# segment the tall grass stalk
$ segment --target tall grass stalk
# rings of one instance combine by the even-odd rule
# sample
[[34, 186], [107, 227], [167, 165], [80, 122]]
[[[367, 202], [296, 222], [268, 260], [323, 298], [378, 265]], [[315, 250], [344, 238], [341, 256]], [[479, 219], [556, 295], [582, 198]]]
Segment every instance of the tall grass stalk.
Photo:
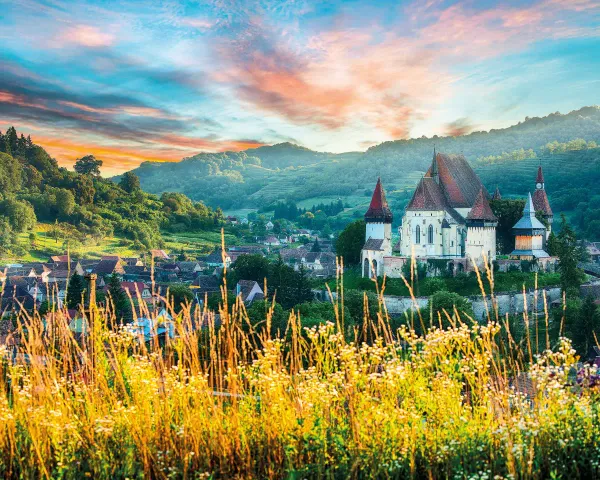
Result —
[[[527, 332], [527, 351], [523, 353], [511, 334], [508, 318], [500, 318], [493, 290], [493, 271], [486, 265], [485, 275], [491, 288], [487, 295], [480, 272], [476, 270], [482, 293], [492, 304], [482, 325], [455, 309], [436, 318], [417, 309], [412, 280], [404, 279], [416, 305], [400, 328], [393, 328], [383, 297], [385, 282], [377, 283], [379, 309], [371, 319], [366, 295], [363, 322], [349, 329], [344, 313], [343, 264], [339, 261], [337, 294], [329, 293], [335, 308], [335, 322], [305, 329], [298, 312], [292, 311], [285, 331], [275, 336], [272, 329], [273, 302], [261, 323], [253, 325], [240, 298], [229, 308], [226, 287], [217, 313], [204, 307], [176, 306], [166, 298], [159, 298], [175, 320], [175, 338], [147, 341], [124, 331], [109, 300], [106, 309], [93, 306], [80, 312], [89, 328], [80, 336], [71, 331], [66, 310], [51, 311], [43, 320], [38, 313], [19, 312], [16, 319], [19, 352], [0, 346], [0, 477], [11, 478], [320, 478], [592, 478], [599, 476], [599, 403], [596, 391], [575, 386], [568, 376], [577, 359], [567, 338], [552, 346], [546, 333], [546, 349], [534, 352]], [[422, 336], [414, 330], [415, 313], [421, 325]], [[530, 318], [526, 308], [523, 317], [528, 333]], [[544, 296], [544, 313], [547, 333], [548, 311]], [[147, 309], [140, 314], [152, 316], [157, 309]]]

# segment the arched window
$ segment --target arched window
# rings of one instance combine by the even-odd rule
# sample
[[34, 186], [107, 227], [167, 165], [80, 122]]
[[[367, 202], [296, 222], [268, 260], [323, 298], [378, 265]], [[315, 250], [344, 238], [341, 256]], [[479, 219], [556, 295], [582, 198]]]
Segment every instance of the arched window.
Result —
[[429, 244], [433, 244], [434, 242], [434, 229], [433, 225], [429, 225], [428, 230], [428, 242]]
[[377, 271], [378, 265], [376, 260], [372, 260], [372, 268], [370, 276], [370, 278], [376, 278], [378, 275], [378, 269]]
[[420, 244], [421, 235], [420, 226], [421, 225], [417, 225], [416, 227], [415, 238], [415, 242], [416, 244]]
[[363, 275], [363, 277], [370, 278], [370, 276], [371, 278], [369, 261], [366, 257], [364, 260]]

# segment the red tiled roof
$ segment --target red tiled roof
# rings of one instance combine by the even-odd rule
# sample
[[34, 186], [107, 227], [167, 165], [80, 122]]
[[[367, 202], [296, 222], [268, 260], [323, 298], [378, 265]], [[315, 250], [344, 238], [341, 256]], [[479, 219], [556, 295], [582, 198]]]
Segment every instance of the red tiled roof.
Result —
[[538, 168], [536, 183], [545, 183], [542, 169], [542, 168], [541, 164]]
[[419, 183], [407, 208], [410, 210], [446, 210], [448, 206], [442, 190], [432, 177], [423, 177]]
[[548, 216], [552, 216], [553, 214], [548, 200], [547, 195], [544, 189], [536, 189], [533, 194], [532, 198], [535, 210], [538, 211], [542, 211], [544, 215]]
[[481, 189], [478, 195], [472, 208], [467, 216], [467, 219], [472, 220], [480, 220], [497, 221], [497, 217], [493, 213], [490, 207], [489, 203], [482, 190]]
[[[480, 190], [483, 189], [484, 195], [490, 196], [478, 177], [468, 163], [463, 155], [454, 155], [437, 153], [435, 160], [439, 176], [439, 184], [443, 192], [449, 206], [453, 208], [467, 208], [472, 207]], [[431, 165], [425, 176], [432, 179], [433, 164]]]
[[379, 178], [376, 185], [369, 208], [365, 215], [365, 220], [367, 221], [392, 222], [393, 216], [387, 202], [380, 178]]

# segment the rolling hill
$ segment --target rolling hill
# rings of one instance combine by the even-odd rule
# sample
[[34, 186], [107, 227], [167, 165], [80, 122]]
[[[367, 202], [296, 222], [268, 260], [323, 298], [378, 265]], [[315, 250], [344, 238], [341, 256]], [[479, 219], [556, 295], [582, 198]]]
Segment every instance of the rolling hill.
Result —
[[[594, 142], [600, 143], [600, 106], [580, 108], [567, 114], [554, 113], [544, 117], [528, 118], [508, 128], [477, 132], [455, 137], [431, 137], [385, 142], [362, 152], [336, 154], [314, 151], [289, 143], [250, 149], [242, 152], [202, 153], [175, 163], [144, 163], [134, 170], [145, 190], [152, 193], [176, 191], [214, 207], [219, 206], [227, 211], [266, 209], [276, 201], [290, 199], [305, 206], [342, 198], [349, 208], [342, 215], [349, 218], [360, 214], [369, 200], [369, 196], [378, 175], [382, 177], [393, 208], [397, 211], [404, 207], [413, 188], [430, 163], [434, 146], [444, 153], [463, 153], [489, 187], [499, 186], [507, 194], [522, 195], [530, 186], [537, 164], [561, 164], [560, 170], [572, 172], [564, 178], [548, 179], [549, 198], [559, 197], [580, 180], [585, 184], [589, 178], [596, 178], [598, 152]], [[582, 139], [562, 148], [564, 152], [550, 151], [547, 145], [556, 142], [566, 145], [575, 139]], [[583, 203], [596, 203], [593, 199], [585, 198]]]

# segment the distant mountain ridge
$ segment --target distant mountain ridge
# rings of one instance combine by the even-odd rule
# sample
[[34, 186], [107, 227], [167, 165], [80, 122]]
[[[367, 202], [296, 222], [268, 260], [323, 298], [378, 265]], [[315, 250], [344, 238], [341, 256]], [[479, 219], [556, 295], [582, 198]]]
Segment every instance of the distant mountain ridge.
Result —
[[144, 163], [133, 171], [139, 177], [143, 188], [152, 193], [161, 193], [165, 191], [177, 191], [215, 207], [229, 208], [264, 207], [278, 200], [294, 199], [299, 200], [315, 197], [360, 195], [364, 189], [372, 185], [378, 175], [383, 176], [386, 184], [403, 185], [410, 172], [425, 171], [431, 160], [434, 144], [439, 151], [447, 153], [462, 153], [473, 165], [477, 159], [522, 149], [538, 151], [550, 141], [566, 142], [576, 138], [600, 142], [600, 106], [589, 106], [564, 114], [557, 112], [544, 117], [532, 117], [507, 128], [476, 132], [456, 137], [441, 137], [437, 136], [384, 142], [363, 152], [334, 153], [318, 152], [288, 142], [244, 150], [240, 152], [200, 153], [176, 163]]

